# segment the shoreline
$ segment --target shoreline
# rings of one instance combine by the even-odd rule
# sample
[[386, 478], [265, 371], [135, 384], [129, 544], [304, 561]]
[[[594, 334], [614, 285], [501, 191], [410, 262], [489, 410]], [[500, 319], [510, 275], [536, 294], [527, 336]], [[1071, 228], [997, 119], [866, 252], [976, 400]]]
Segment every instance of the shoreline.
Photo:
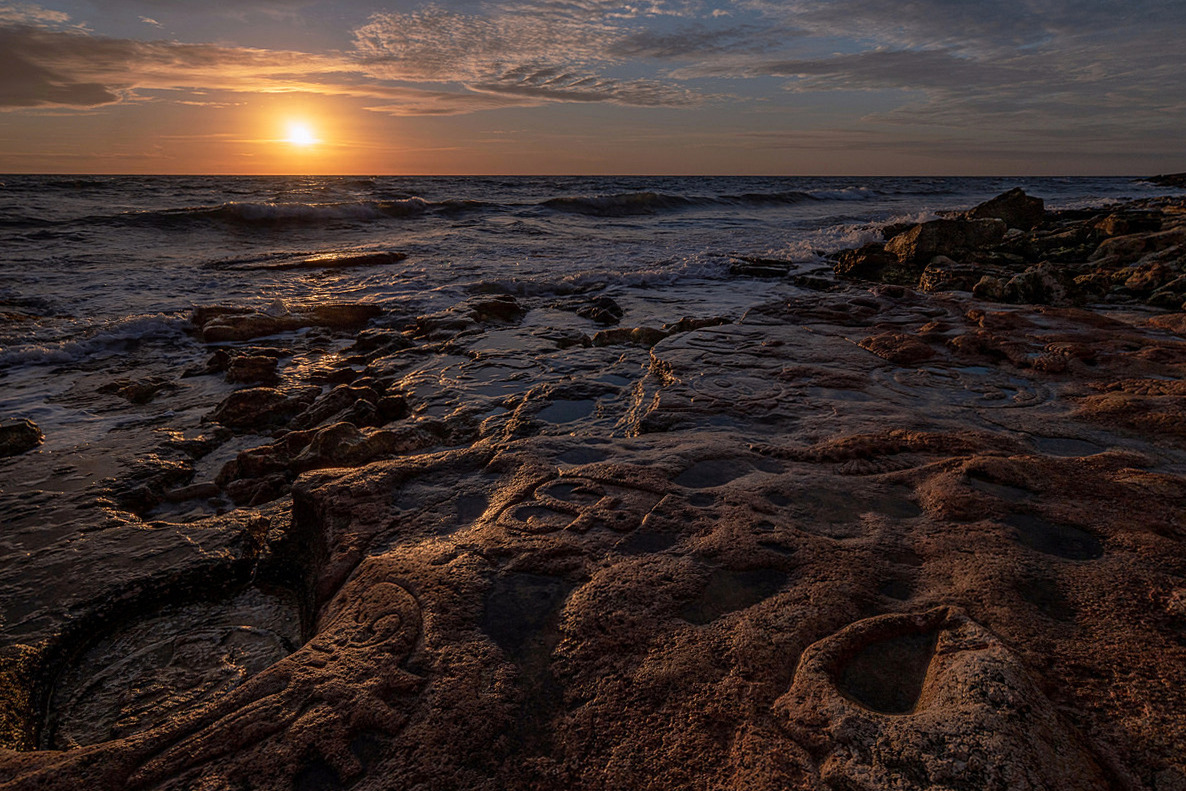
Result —
[[[958, 789], [1007, 788], [1022, 771], [1045, 787], [1173, 789], [1186, 783], [1186, 765], [1174, 748], [1186, 740], [1186, 454], [1186, 198], [1146, 199], [1103, 211], [1047, 212], [1029, 196], [1010, 193], [965, 213], [897, 229], [883, 242], [834, 254], [837, 280], [775, 260], [745, 261], [735, 274], [788, 288], [788, 297], [652, 326], [622, 326], [623, 308], [611, 297], [480, 293], [431, 316], [390, 317], [374, 306], [324, 304], [302, 311], [201, 306], [191, 317], [195, 335], [212, 350], [205, 366], [184, 372], [90, 378], [89, 387], [159, 421], [136, 448], [137, 462], [96, 489], [85, 475], [59, 495], [17, 498], [1, 587], [13, 594], [0, 627], [0, 764], [13, 787], [182, 787], [245, 778], [252, 788], [334, 787], [669, 788], [808, 788], [819, 781], [855, 787], [920, 787], [917, 776]], [[12, 431], [29, 456], [0, 460], [4, 475], [45, 476], [28, 426]], [[579, 316], [582, 330], [553, 320]]]

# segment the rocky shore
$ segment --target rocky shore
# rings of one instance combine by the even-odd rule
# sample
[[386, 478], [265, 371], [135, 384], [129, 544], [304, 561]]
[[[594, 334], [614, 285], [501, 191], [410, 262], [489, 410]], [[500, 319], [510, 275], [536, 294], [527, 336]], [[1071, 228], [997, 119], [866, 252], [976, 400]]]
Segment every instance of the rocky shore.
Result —
[[0, 502], [6, 525], [0, 545], [0, 789], [298, 789], [1136, 789], [1186, 791], [1186, 198], [1161, 198], [1089, 210], [1047, 211], [1041, 200], [1015, 189], [971, 210], [884, 231], [885, 241], [833, 254], [831, 270], [805, 271], [785, 261], [739, 260], [735, 276], [779, 279], [790, 297], [656, 326], [622, 324], [628, 312], [608, 296], [546, 298], [491, 288], [433, 316], [398, 316], [370, 304], [196, 306], [191, 333], [209, 349], [205, 363], [184, 371], [95, 375], [85, 385], [113, 408], [157, 421], [116, 475], [88, 484], [85, 457], [62, 461], [28, 419], [0, 425], [0, 474], [26, 488]]

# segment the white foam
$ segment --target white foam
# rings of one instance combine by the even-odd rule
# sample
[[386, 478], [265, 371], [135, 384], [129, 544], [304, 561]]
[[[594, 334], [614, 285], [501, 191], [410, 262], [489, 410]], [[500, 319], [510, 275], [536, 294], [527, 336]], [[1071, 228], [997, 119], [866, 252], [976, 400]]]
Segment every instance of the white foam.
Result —
[[126, 316], [104, 324], [80, 331], [81, 337], [72, 337], [55, 341], [37, 342], [0, 349], [0, 367], [62, 364], [106, 357], [122, 353], [129, 342], [140, 341], [174, 341], [183, 338], [189, 325], [188, 319], [175, 314], [152, 314]]

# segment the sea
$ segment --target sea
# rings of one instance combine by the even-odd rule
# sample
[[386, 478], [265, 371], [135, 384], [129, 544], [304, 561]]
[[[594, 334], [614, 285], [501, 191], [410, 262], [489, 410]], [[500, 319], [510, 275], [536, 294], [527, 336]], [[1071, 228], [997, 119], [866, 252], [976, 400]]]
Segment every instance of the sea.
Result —
[[[0, 175], [0, 418], [30, 417], [46, 432], [46, 448], [60, 450], [95, 441], [133, 417], [105, 417], [102, 400], [89, 400], [79, 378], [112, 369], [135, 378], [138, 365], [179, 371], [206, 358], [211, 350], [194, 336], [188, 319], [196, 305], [232, 305], [287, 311], [324, 302], [377, 302], [393, 324], [447, 308], [477, 293], [507, 293], [538, 304], [575, 295], [612, 297], [626, 309], [623, 326], [655, 326], [687, 316], [740, 316], [747, 306], [775, 297], [790, 286], [731, 273], [740, 257], [771, 258], [793, 262], [792, 271], [827, 273], [826, 253], [877, 239], [884, 224], [928, 219], [941, 211], [968, 208], [1015, 186], [1045, 199], [1049, 208], [1085, 207], [1174, 192], [1137, 178], [450, 177], [289, 177]], [[368, 253], [399, 253], [382, 265], [296, 270], [287, 266], [323, 254], [354, 256]]]

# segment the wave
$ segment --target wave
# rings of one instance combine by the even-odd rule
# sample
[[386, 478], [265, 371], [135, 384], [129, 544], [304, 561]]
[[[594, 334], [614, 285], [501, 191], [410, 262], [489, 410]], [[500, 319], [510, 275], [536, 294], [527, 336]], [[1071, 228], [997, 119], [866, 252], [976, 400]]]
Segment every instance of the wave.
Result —
[[880, 193], [866, 187], [799, 191], [795, 190], [765, 193], [751, 192], [710, 197], [661, 193], [650, 191], [591, 196], [558, 197], [543, 201], [540, 205], [556, 211], [602, 217], [623, 217], [648, 215], [707, 206], [786, 206], [812, 201], [858, 201], [876, 198]]
[[646, 191], [597, 196], [575, 196], [554, 198], [543, 201], [540, 205], [555, 211], [601, 217], [621, 217], [650, 215], [665, 211], [676, 210], [714, 203], [713, 199], [666, 194]]
[[396, 200], [320, 203], [277, 203], [231, 202], [209, 206], [130, 212], [109, 219], [124, 223], [141, 224], [165, 228], [187, 227], [197, 223], [215, 223], [250, 228], [255, 227], [264, 228], [368, 222], [390, 219], [415, 218], [433, 214], [449, 215], [486, 210], [496, 205], [481, 201], [471, 200], [428, 201], [417, 197]]
[[59, 341], [37, 342], [11, 347], [0, 352], [0, 366], [62, 364], [123, 354], [145, 342], [164, 341], [175, 342], [186, 337], [186, 331], [190, 326], [188, 318], [161, 313], [126, 316], [85, 332], [81, 336]]

